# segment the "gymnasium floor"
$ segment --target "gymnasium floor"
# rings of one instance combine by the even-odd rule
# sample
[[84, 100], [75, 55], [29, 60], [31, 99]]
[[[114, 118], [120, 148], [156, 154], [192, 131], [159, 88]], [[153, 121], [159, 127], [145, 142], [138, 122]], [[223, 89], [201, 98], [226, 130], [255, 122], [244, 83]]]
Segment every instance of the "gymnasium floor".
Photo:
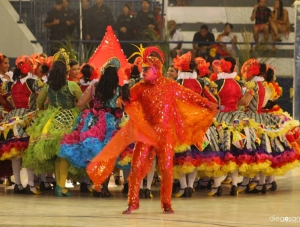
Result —
[[[13, 227], [58, 226], [76, 226], [131, 227], [135, 226], [142, 227], [160, 227], [164, 226], [173, 227], [197, 227], [201, 226], [224, 227], [281, 226], [300, 226], [300, 182], [299, 180], [300, 172], [298, 167], [285, 176], [276, 178], [278, 188], [276, 192], [269, 192], [265, 195], [260, 194], [254, 195], [241, 193], [236, 197], [229, 196], [229, 186], [223, 186], [223, 197], [209, 197], [205, 196], [208, 191], [197, 191], [192, 198], [174, 198], [172, 203], [176, 214], [166, 215], [162, 214], [160, 207], [158, 187], [153, 188], [154, 199], [141, 199], [140, 205], [140, 209], [129, 215], [122, 215], [121, 211], [126, 208], [126, 197], [120, 192], [122, 187], [116, 187], [112, 181], [110, 184], [110, 189], [113, 194], [113, 198], [95, 198], [91, 195], [86, 194], [82, 195], [79, 192], [79, 186], [69, 189], [75, 195], [70, 198], [58, 198], [53, 196], [52, 192], [46, 192], [39, 196], [27, 195], [14, 195], [12, 187], [4, 188], [3, 184], [0, 187], [0, 227], [13, 226]], [[23, 183], [26, 184], [24, 172], [21, 177], [24, 179]]]

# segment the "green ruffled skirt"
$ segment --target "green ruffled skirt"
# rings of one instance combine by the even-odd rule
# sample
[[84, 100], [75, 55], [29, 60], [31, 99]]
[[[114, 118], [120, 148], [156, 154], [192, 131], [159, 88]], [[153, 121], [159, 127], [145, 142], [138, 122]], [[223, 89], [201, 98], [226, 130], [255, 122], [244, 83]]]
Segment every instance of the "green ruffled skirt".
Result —
[[39, 174], [49, 172], [54, 172], [54, 162], [60, 148], [60, 142], [62, 138], [65, 134], [69, 134], [72, 130], [76, 122], [76, 119], [79, 114], [79, 110], [77, 108], [67, 109], [63, 109], [59, 108], [49, 107], [48, 109], [40, 112], [34, 122], [26, 131], [30, 136], [29, 146], [24, 155], [23, 160], [23, 166], [34, 169], [35, 174]]

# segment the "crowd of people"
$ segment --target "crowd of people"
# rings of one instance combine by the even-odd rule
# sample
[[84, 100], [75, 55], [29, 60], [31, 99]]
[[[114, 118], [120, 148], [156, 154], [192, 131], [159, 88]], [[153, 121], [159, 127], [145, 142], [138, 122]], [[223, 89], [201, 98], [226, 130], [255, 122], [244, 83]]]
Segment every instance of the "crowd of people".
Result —
[[[164, 213], [173, 213], [171, 197], [192, 197], [196, 190], [209, 189], [207, 196], [221, 196], [223, 192], [221, 184], [223, 175], [227, 177], [224, 183], [231, 183], [230, 196], [236, 196], [242, 192], [254, 194], [277, 190], [275, 176], [282, 176], [292, 169], [298, 167], [300, 159], [300, 137], [299, 123], [281, 109], [276, 103], [281, 94], [281, 88], [276, 82], [276, 68], [251, 58], [242, 65], [241, 70], [237, 70], [236, 54], [209, 60], [196, 54], [208, 51], [203, 46], [195, 45], [195, 52], [180, 53], [181, 44], [177, 43], [172, 54], [172, 64], [164, 76], [162, 69], [166, 57], [160, 49], [154, 46], [139, 46], [136, 54], [140, 55], [132, 63], [122, 67], [118, 56], [108, 56], [106, 63], [99, 68], [89, 63], [78, 64], [64, 49], [60, 49], [52, 56], [41, 53], [30, 56], [24, 55], [17, 58], [14, 68], [10, 69], [8, 57], [0, 52], [0, 78], [1, 82], [0, 111], [0, 178], [7, 186], [14, 183], [14, 194], [30, 194], [39, 195], [46, 190], [53, 190], [58, 197], [69, 197], [73, 195], [65, 186], [67, 178], [80, 182], [80, 193], [92, 193], [97, 197], [111, 197], [108, 185], [112, 172], [116, 173], [116, 183], [119, 184], [118, 172], [122, 169], [124, 178], [122, 192], [128, 195], [128, 207], [122, 212], [126, 215], [139, 208], [139, 198], [153, 198], [151, 186], [156, 170], [160, 178], [160, 188], [161, 204]], [[236, 37], [229, 34], [232, 25], [227, 23], [223, 32], [216, 39], [225, 43], [229, 37], [236, 43]], [[28, 185], [23, 187], [20, 172], [22, 167], [26, 169]], [[172, 37], [180, 37], [176, 30], [176, 22], [172, 21]], [[205, 31], [207, 36], [212, 36], [206, 26], [201, 26], [200, 37]], [[233, 44], [226, 44], [222, 47], [233, 50]], [[239, 175], [243, 176], [242, 182], [237, 182]], [[146, 189], [143, 183], [143, 179], [147, 179]], [[15, 182], [10, 181], [13, 174]]]
[[[151, 29], [160, 37], [166, 24], [164, 18], [161, 14], [161, 7], [158, 5], [154, 6], [152, 12], [150, 6], [150, 0], [141, 1], [141, 10], [135, 13], [131, 3], [127, 3], [123, 6], [122, 13], [115, 22], [111, 9], [100, 0], [95, 0], [95, 5], [90, 6], [90, 0], [82, 0], [82, 40], [99, 41], [104, 37], [106, 27], [110, 25], [114, 28], [120, 41], [151, 40], [145, 33], [145, 29]], [[290, 26], [288, 12], [283, 6], [282, 0], [275, 0], [272, 12], [266, 5], [266, 0], [258, 0], [251, 15], [250, 20], [255, 22], [253, 29], [253, 36], [256, 43], [260, 43], [259, 34], [263, 32], [263, 37], [264, 49], [267, 49], [270, 33], [272, 37], [272, 43], [282, 41], [280, 33], [283, 33], [287, 39], [290, 32]], [[220, 59], [221, 57], [230, 56], [234, 58], [238, 61], [237, 54], [237, 37], [232, 33], [233, 25], [229, 23], [225, 23], [223, 32], [216, 37], [214, 35], [205, 24], [201, 25], [200, 30], [194, 34], [192, 47], [193, 59], [197, 57], [203, 57], [211, 63], [215, 59]], [[55, 0], [55, 7], [47, 15], [45, 26], [50, 29], [51, 51], [51, 55], [58, 51], [60, 44], [54, 41], [62, 40], [71, 35], [79, 37], [80, 25], [80, 12], [76, 12], [69, 8], [69, 0]], [[176, 21], [170, 20], [166, 26], [168, 37], [170, 53], [172, 57], [183, 53], [182, 44], [184, 38], [180, 30], [176, 30]], [[134, 51], [131, 44], [124, 42], [122, 47], [126, 56], [129, 57]], [[186, 5], [186, 1], [181, 2], [177, 0], [177, 5]], [[92, 48], [96, 46], [88, 43], [85, 47]], [[272, 50], [276, 50], [275, 43]]]
[[[96, 0], [95, 5], [91, 6], [91, 1], [87, 0], [81, 0], [82, 8], [82, 39], [88, 41], [99, 41], [103, 39], [107, 26], [113, 26], [117, 33], [120, 40], [125, 41], [127, 40], [132, 41], [141, 39], [143, 30], [149, 28], [155, 31], [159, 35], [164, 27], [164, 21], [161, 16], [161, 10], [160, 6], [155, 6], [152, 12], [150, 8], [150, 0], [145, 0], [141, 1], [141, 9], [137, 12], [133, 12], [132, 5], [130, 2], [123, 5], [122, 13], [118, 16], [116, 22], [111, 9], [107, 5], [103, 3], [103, 0]], [[69, 36], [80, 37], [80, 14], [79, 10], [76, 12], [69, 8], [70, 0], [55, 0], [54, 8], [47, 13], [47, 17], [44, 24], [46, 28], [49, 28], [49, 39], [51, 42], [51, 56], [58, 51], [62, 40], [66, 39]], [[128, 58], [131, 54], [132, 50], [130, 43], [125, 43], [121, 45]], [[94, 45], [98, 46], [99, 42], [86, 46], [92, 48]]]

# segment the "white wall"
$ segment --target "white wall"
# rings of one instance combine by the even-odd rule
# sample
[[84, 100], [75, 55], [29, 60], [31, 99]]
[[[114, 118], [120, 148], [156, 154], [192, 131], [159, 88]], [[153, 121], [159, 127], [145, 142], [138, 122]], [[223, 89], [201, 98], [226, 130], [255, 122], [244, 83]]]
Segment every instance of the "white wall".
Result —
[[44, 51], [40, 44], [35, 44], [31, 43], [31, 40], [36, 40], [36, 39], [24, 23], [22, 24], [18, 24], [19, 16], [12, 6], [8, 0], [0, 0], [0, 17], [1, 25], [0, 46], [0, 52], [8, 56], [8, 57], [15, 58], [21, 55], [30, 55], [34, 53], [40, 53]]
[[[234, 24], [253, 24], [250, 19], [251, 14], [254, 7], [190, 7], [168, 7], [167, 12], [167, 20], [174, 20], [178, 23], [194, 23], [198, 22], [205, 23], [224, 23], [228, 22]], [[286, 7], [288, 11], [289, 15], [289, 19], [291, 23], [294, 23], [294, 16], [295, 18], [294, 8]]]

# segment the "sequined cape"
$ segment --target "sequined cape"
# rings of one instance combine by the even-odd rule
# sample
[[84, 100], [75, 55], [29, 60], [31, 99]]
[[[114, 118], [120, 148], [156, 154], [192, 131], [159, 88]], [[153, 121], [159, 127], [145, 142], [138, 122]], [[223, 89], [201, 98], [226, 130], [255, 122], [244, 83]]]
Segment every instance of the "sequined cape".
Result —
[[[118, 156], [125, 148], [130, 143], [140, 141], [157, 147], [166, 146], [170, 146], [174, 147], [183, 144], [202, 144], [205, 133], [212, 123], [214, 117], [217, 113], [217, 105], [212, 103], [189, 89], [185, 88], [174, 81], [163, 77], [159, 77], [152, 83], [148, 83], [141, 81], [131, 88], [131, 103], [125, 106], [125, 111], [130, 117], [128, 124], [118, 132], [106, 146], [99, 155], [94, 158], [87, 168], [87, 172], [94, 183], [101, 184], [110, 173]], [[164, 144], [167, 140], [169, 144]]]

